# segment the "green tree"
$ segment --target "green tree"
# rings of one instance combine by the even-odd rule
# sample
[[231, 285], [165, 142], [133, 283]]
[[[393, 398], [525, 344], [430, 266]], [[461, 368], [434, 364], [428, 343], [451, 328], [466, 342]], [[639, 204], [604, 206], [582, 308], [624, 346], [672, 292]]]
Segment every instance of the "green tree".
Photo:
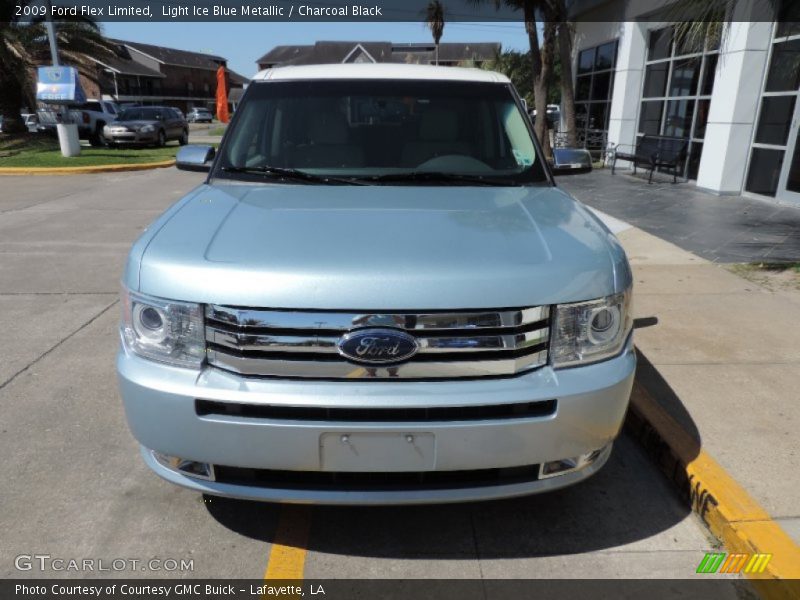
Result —
[[531, 75], [531, 60], [529, 52], [521, 52], [510, 50], [498, 54], [492, 59], [483, 63], [480, 67], [486, 70], [496, 71], [506, 75], [510, 79], [522, 98], [524, 98], [529, 105], [533, 106], [533, 91]]
[[[27, 6], [39, 5], [32, 0], [0, 0], [0, 113], [3, 119], [3, 130], [7, 133], [22, 131], [20, 112], [24, 105], [35, 106], [35, 66], [50, 63], [49, 47], [45, 26], [42, 19], [24, 21], [16, 16], [16, 5]], [[87, 19], [56, 23], [56, 30], [60, 59], [65, 64], [84, 69], [95, 64], [88, 60], [87, 54], [100, 59], [114, 53], [114, 44], [104, 38], [97, 23]]]
[[428, 5], [426, 11], [426, 24], [432, 35], [435, 45], [435, 64], [439, 65], [439, 45], [443, 32], [445, 24], [445, 12], [440, 0], [431, 0]]

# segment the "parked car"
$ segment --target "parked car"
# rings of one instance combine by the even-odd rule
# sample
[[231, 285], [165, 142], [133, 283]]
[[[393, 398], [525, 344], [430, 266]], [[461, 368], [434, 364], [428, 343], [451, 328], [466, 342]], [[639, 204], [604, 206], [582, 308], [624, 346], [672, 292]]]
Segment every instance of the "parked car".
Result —
[[[546, 119], [549, 128], [558, 129], [561, 119], [560, 106], [556, 104], [548, 104], [546, 108]], [[537, 114], [536, 109], [530, 109], [529, 114], [532, 122], [535, 123]]]
[[[20, 119], [22, 124], [29, 132], [36, 133], [37, 130], [38, 120], [35, 114], [23, 112], [20, 112]], [[4, 117], [0, 114], [0, 133], [4, 132], [3, 131], [3, 125]]]
[[208, 109], [204, 108], [191, 108], [187, 116], [187, 120], [190, 122], [204, 122], [211, 123], [213, 120], [213, 115]]
[[188, 125], [186, 121], [175, 109], [169, 107], [147, 106], [127, 108], [121, 112], [116, 122], [104, 128], [104, 135], [109, 145], [115, 146], [128, 144], [164, 146], [169, 141], [178, 141], [180, 145], [188, 144]]
[[31, 133], [36, 133], [38, 130], [38, 118], [36, 114], [26, 113], [28, 114], [22, 114], [23, 123], [28, 131]]
[[57, 123], [71, 122], [77, 124], [80, 139], [88, 140], [94, 146], [100, 146], [104, 144], [103, 131], [105, 126], [109, 123], [115, 121], [119, 112], [119, 108], [114, 102], [103, 100], [89, 100], [83, 104], [66, 112], [49, 108], [37, 110], [38, 131], [51, 133], [55, 135]]
[[577, 483], [597, 472], [608, 458], [626, 412], [636, 364], [632, 338], [632, 274], [621, 244], [592, 212], [556, 185], [515, 88], [505, 75], [476, 69], [384, 64], [284, 67], [259, 73], [247, 90], [218, 152], [211, 146], [189, 146], [178, 151], [177, 168], [209, 171], [206, 180], [168, 210], [133, 244], [123, 277], [121, 339], [117, 369], [126, 416], [147, 465], [165, 479], [203, 493], [271, 501], [367, 504], [469, 501], [544, 492]]

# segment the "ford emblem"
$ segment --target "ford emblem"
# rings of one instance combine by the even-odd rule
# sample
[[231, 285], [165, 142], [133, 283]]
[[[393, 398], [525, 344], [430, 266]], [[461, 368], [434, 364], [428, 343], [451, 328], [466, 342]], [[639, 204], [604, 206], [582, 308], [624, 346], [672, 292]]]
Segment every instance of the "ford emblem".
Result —
[[419, 347], [414, 337], [402, 331], [391, 329], [368, 328], [354, 331], [346, 334], [339, 340], [337, 347], [340, 354], [351, 362], [372, 365], [398, 363], [411, 358], [417, 351]]

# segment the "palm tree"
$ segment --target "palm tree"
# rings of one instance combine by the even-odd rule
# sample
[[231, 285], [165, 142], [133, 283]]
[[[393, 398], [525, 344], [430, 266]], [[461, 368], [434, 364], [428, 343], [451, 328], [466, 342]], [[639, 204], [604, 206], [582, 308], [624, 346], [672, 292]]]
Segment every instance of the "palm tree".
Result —
[[[22, 130], [20, 114], [22, 106], [35, 106], [35, 66], [49, 62], [49, 47], [43, 19], [39, 18], [32, 21], [22, 21], [16, 14], [16, 5], [27, 6], [37, 4], [34, 0], [0, 0], [0, 112], [2, 116], [4, 132], [9, 133]], [[62, 61], [79, 69], [93, 66], [87, 55], [102, 59], [113, 53], [115, 45], [103, 37], [97, 23], [87, 19], [56, 23], [56, 37]]]
[[571, 23], [567, 22], [567, 10], [565, 0], [551, 0], [553, 8], [553, 13], [557, 21], [555, 25], [557, 37], [560, 71], [561, 106], [566, 135], [566, 144], [570, 147], [577, 147], [576, 115], [572, 60], [574, 29]]
[[[727, 31], [724, 22], [731, 17], [736, 6], [736, 0], [684, 0], [665, 10], [665, 20], [670, 23], [673, 29], [673, 40], [682, 47], [702, 48], [707, 39], [721, 43]], [[766, 0], [773, 10], [777, 7], [777, 0]]]
[[435, 45], [435, 64], [439, 65], [439, 45], [443, 32], [445, 24], [445, 15], [443, 6], [439, 0], [431, 0], [427, 6], [426, 15], [426, 23], [432, 34]]

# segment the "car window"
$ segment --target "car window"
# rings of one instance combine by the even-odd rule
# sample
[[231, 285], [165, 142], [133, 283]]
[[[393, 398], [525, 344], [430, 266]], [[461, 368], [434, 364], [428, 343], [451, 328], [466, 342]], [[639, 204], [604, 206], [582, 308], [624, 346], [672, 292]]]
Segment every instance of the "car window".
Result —
[[122, 121], [143, 120], [149, 120], [151, 121], [160, 119], [161, 112], [160, 109], [135, 107], [126, 109], [119, 115], [118, 120]]
[[495, 83], [442, 81], [338, 80], [318, 80], [311, 82], [268, 82], [256, 84], [249, 90], [221, 149], [214, 175], [230, 171], [270, 166], [305, 170], [309, 173], [359, 177], [372, 177], [419, 171], [433, 171], [525, 182], [547, 180], [544, 169], [537, 157], [530, 130], [509, 86]]
[[89, 101], [80, 106], [80, 110], [103, 112], [102, 106], [99, 102], [93, 101]]

